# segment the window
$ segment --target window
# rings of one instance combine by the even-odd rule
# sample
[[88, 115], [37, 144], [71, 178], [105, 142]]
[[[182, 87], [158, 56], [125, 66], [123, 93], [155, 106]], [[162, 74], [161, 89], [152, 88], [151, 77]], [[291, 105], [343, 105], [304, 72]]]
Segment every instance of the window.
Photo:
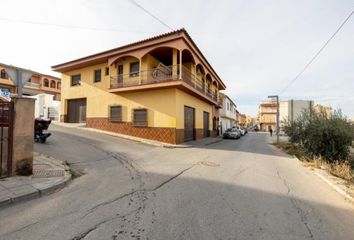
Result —
[[44, 87], [49, 87], [49, 80], [45, 78], [44, 81]]
[[97, 69], [99, 70], [94, 70], [94, 82], [100, 82], [101, 80], [101, 69]]
[[133, 112], [133, 124], [136, 126], [147, 126], [147, 109], [134, 109]]
[[50, 87], [52, 88], [56, 88], [56, 82], [53, 80], [51, 80]]
[[61, 83], [59, 81], [57, 84], [57, 89], [61, 89]]
[[130, 77], [134, 77], [139, 76], [139, 62], [133, 62], [135, 63], [131, 63], [130, 66]]
[[118, 122], [122, 121], [122, 107], [120, 106], [110, 106], [110, 121], [113, 122]]
[[80, 84], [81, 79], [81, 75], [79, 74], [77, 75], [75, 75], [71, 76], [71, 86], [79, 86]]
[[8, 76], [5, 70], [3, 69], [2, 68], [0, 75], [1, 75], [0, 78], [4, 79], [8, 79]]
[[105, 70], [105, 76], [108, 76], [109, 74], [109, 67], [106, 67]]

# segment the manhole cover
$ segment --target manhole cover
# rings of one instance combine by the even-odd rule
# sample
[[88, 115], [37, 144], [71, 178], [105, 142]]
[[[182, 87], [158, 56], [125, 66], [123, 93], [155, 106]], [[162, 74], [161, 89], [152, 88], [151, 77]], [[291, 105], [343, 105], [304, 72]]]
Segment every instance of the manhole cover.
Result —
[[33, 173], [33, 177], [43, 178], [54, 177], [61, 177], [65, 175], [65, 170], [34, 170]]
[[202, 165], [203, 165], [211, 167], [217, 167], [221, 165], [213, 162], [205, 161], [203, 161], [199, 163]]

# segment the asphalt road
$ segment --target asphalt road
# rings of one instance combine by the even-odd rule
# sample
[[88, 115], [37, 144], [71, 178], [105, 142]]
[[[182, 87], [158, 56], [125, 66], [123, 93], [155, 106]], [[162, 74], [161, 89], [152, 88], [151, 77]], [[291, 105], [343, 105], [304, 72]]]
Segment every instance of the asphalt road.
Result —
[[202, 147], [171, 149], [150, 146], [92, 132], [53, 126], [53, 135], [46, 144], [36, 144], [36, 150], [63, 160], [69, 161], [73, 169], [83, 174], [67, 187], [51, 195], [12, 206], [0, 210], [0, 240], [35, 239], [100, 239], [114, 240], [119, 239], [286, 239], [354, 239], [354, 207], [309, 170], [300, 166], [294, 159], [283, 154], [268, 144], [269, 138], [267, 134], [251, 133], [238, 140], [228, 140]]

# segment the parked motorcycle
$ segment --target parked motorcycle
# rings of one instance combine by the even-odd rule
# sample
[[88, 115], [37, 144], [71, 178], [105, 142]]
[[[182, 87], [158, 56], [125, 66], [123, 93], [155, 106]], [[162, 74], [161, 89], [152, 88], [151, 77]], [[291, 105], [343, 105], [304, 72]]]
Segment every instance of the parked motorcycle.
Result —
[[51, 136], [51, 133], [48, 133], [47, 131], [51, 122], [51, 120], [49, 119], [36, 118], [35, 120], [34, 127], [34, 140], [37, 142], [45, 143], [47, 139], [47, 138]]

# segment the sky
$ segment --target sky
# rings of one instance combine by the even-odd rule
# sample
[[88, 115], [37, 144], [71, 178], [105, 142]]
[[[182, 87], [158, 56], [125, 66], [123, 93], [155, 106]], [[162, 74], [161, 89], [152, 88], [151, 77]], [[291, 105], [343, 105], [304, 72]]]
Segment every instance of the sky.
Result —
[[[177, 1], [161, 0], [135, 0], [174, 29], [185, 28], [226, 85], [225, 93], [233, 99], [241, 113], [256, 116], [259, 102], [267, 99], [267, 96], [279, 94], [281, 99], [315, 100], [315, 104], [328, 105], [335, 109], [340, 108], [348, 118], [354, 119], [354, 15], [347, 23], [308, 69], [286, 91], [282, 91], [332, 35], [354, 8], [354, 1], [338, 0], [300, 0], [294, 1], [280, 0], [181, 0]], [[51, 66], [170, 31], [171, 30], [147, 14], [127, 0], [0, 0], [1, 13], [0, 18], [0, 62], [34, 70], [56, 76], [61, 75], [51, 71]]]

